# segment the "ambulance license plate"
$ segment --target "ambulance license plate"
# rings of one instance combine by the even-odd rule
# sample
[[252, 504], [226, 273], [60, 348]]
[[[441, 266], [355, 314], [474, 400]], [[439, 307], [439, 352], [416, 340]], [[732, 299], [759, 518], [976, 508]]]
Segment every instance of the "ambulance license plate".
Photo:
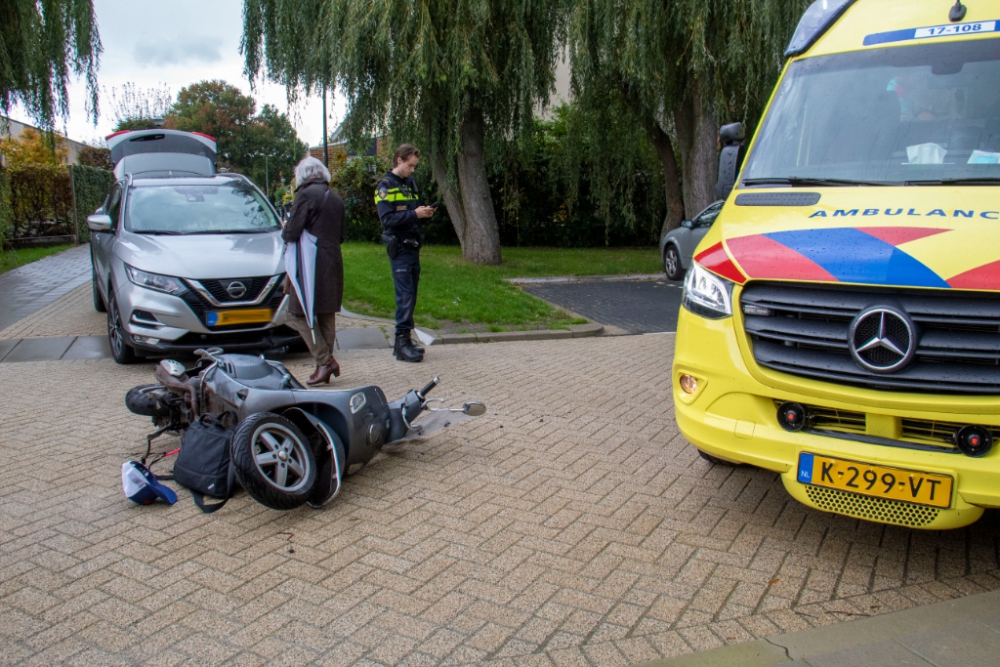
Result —
[[797, 478], [799, 482], [880, 498], [921, 504], [941, 508], [949, 508], [951, 504], [953, 477], [945, 475], [887, 467], [823, 456], [800, 452]]
[[225, 311], [211, 311], [206, 314], [206, 324], [211, 327], [218, 326], [227, 326], [247, 324], [257, 324], [270, 322], [273, 316], [272, 309], [252, 309]]

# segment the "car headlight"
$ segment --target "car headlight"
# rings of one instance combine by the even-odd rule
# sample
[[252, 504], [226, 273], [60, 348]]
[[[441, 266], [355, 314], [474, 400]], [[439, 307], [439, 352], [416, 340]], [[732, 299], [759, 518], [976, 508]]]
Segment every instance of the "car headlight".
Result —
[[700, 266], [697, 262], [693, 262], [691, 268], [686, 277], [684, 285], [683, 306], [693, 313], [711, 319], [720, 319], [732, 316], [732, 309], [731, 296], [734, 283], [711, 273]]
[[186, 291], [186, 287], [180, 279], [173, 277], [161, 275], [143, 271], [130, 266], [126, 265], [125, 268], [130, 281], [139, 286], [150, 289], [174, 295], [180, 294]]

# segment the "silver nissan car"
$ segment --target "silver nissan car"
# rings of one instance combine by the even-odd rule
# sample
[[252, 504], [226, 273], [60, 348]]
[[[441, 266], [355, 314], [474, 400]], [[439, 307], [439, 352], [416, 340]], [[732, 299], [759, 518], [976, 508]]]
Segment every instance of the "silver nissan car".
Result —
[[299, 334], [283, 325], [286, 314], [286, 298], [282, 293], [284, 244], [278, 214], [253, 183], [241, 175], [227, 174], [181, 177], [172, 174], [150, 178], [126, 172], [112, 188], [103, 207], [90, 218], [95, 309], [107, 312], [109, 342], [116, 362], [127, 364], [141, 357], [188, 352], [215, 345], [230, 351], [275, 349], [300, 342]]

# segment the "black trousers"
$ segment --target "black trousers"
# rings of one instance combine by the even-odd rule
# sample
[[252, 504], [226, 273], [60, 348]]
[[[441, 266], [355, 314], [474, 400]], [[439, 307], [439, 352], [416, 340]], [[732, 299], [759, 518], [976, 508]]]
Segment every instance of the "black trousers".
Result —
[[404, 246], [399, 249], [396, 259], [390, 258], [395, 289], [396, 311], [396, 336], [409, 335], [414, 328], [414, 316], [420, 272], [419, 251]]

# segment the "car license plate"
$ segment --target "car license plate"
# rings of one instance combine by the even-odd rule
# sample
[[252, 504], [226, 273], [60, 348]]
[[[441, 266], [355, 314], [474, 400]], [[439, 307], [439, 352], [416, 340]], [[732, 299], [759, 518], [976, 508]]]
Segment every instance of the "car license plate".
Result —
[[800, 452], [797, 480], [802, 483], [821, 486], [881, 498], [922, 504], [942, 508], [950, 508], [953, 480], [951, 476], [881, 466]]
[[229, 326], [233, 325], [266, 323], [271, 321], [273, 314], [271, 309], [249, 309], [245, 310], [219, 311], [211, 311], [206, 314], [206, 324], [209, 326]]

